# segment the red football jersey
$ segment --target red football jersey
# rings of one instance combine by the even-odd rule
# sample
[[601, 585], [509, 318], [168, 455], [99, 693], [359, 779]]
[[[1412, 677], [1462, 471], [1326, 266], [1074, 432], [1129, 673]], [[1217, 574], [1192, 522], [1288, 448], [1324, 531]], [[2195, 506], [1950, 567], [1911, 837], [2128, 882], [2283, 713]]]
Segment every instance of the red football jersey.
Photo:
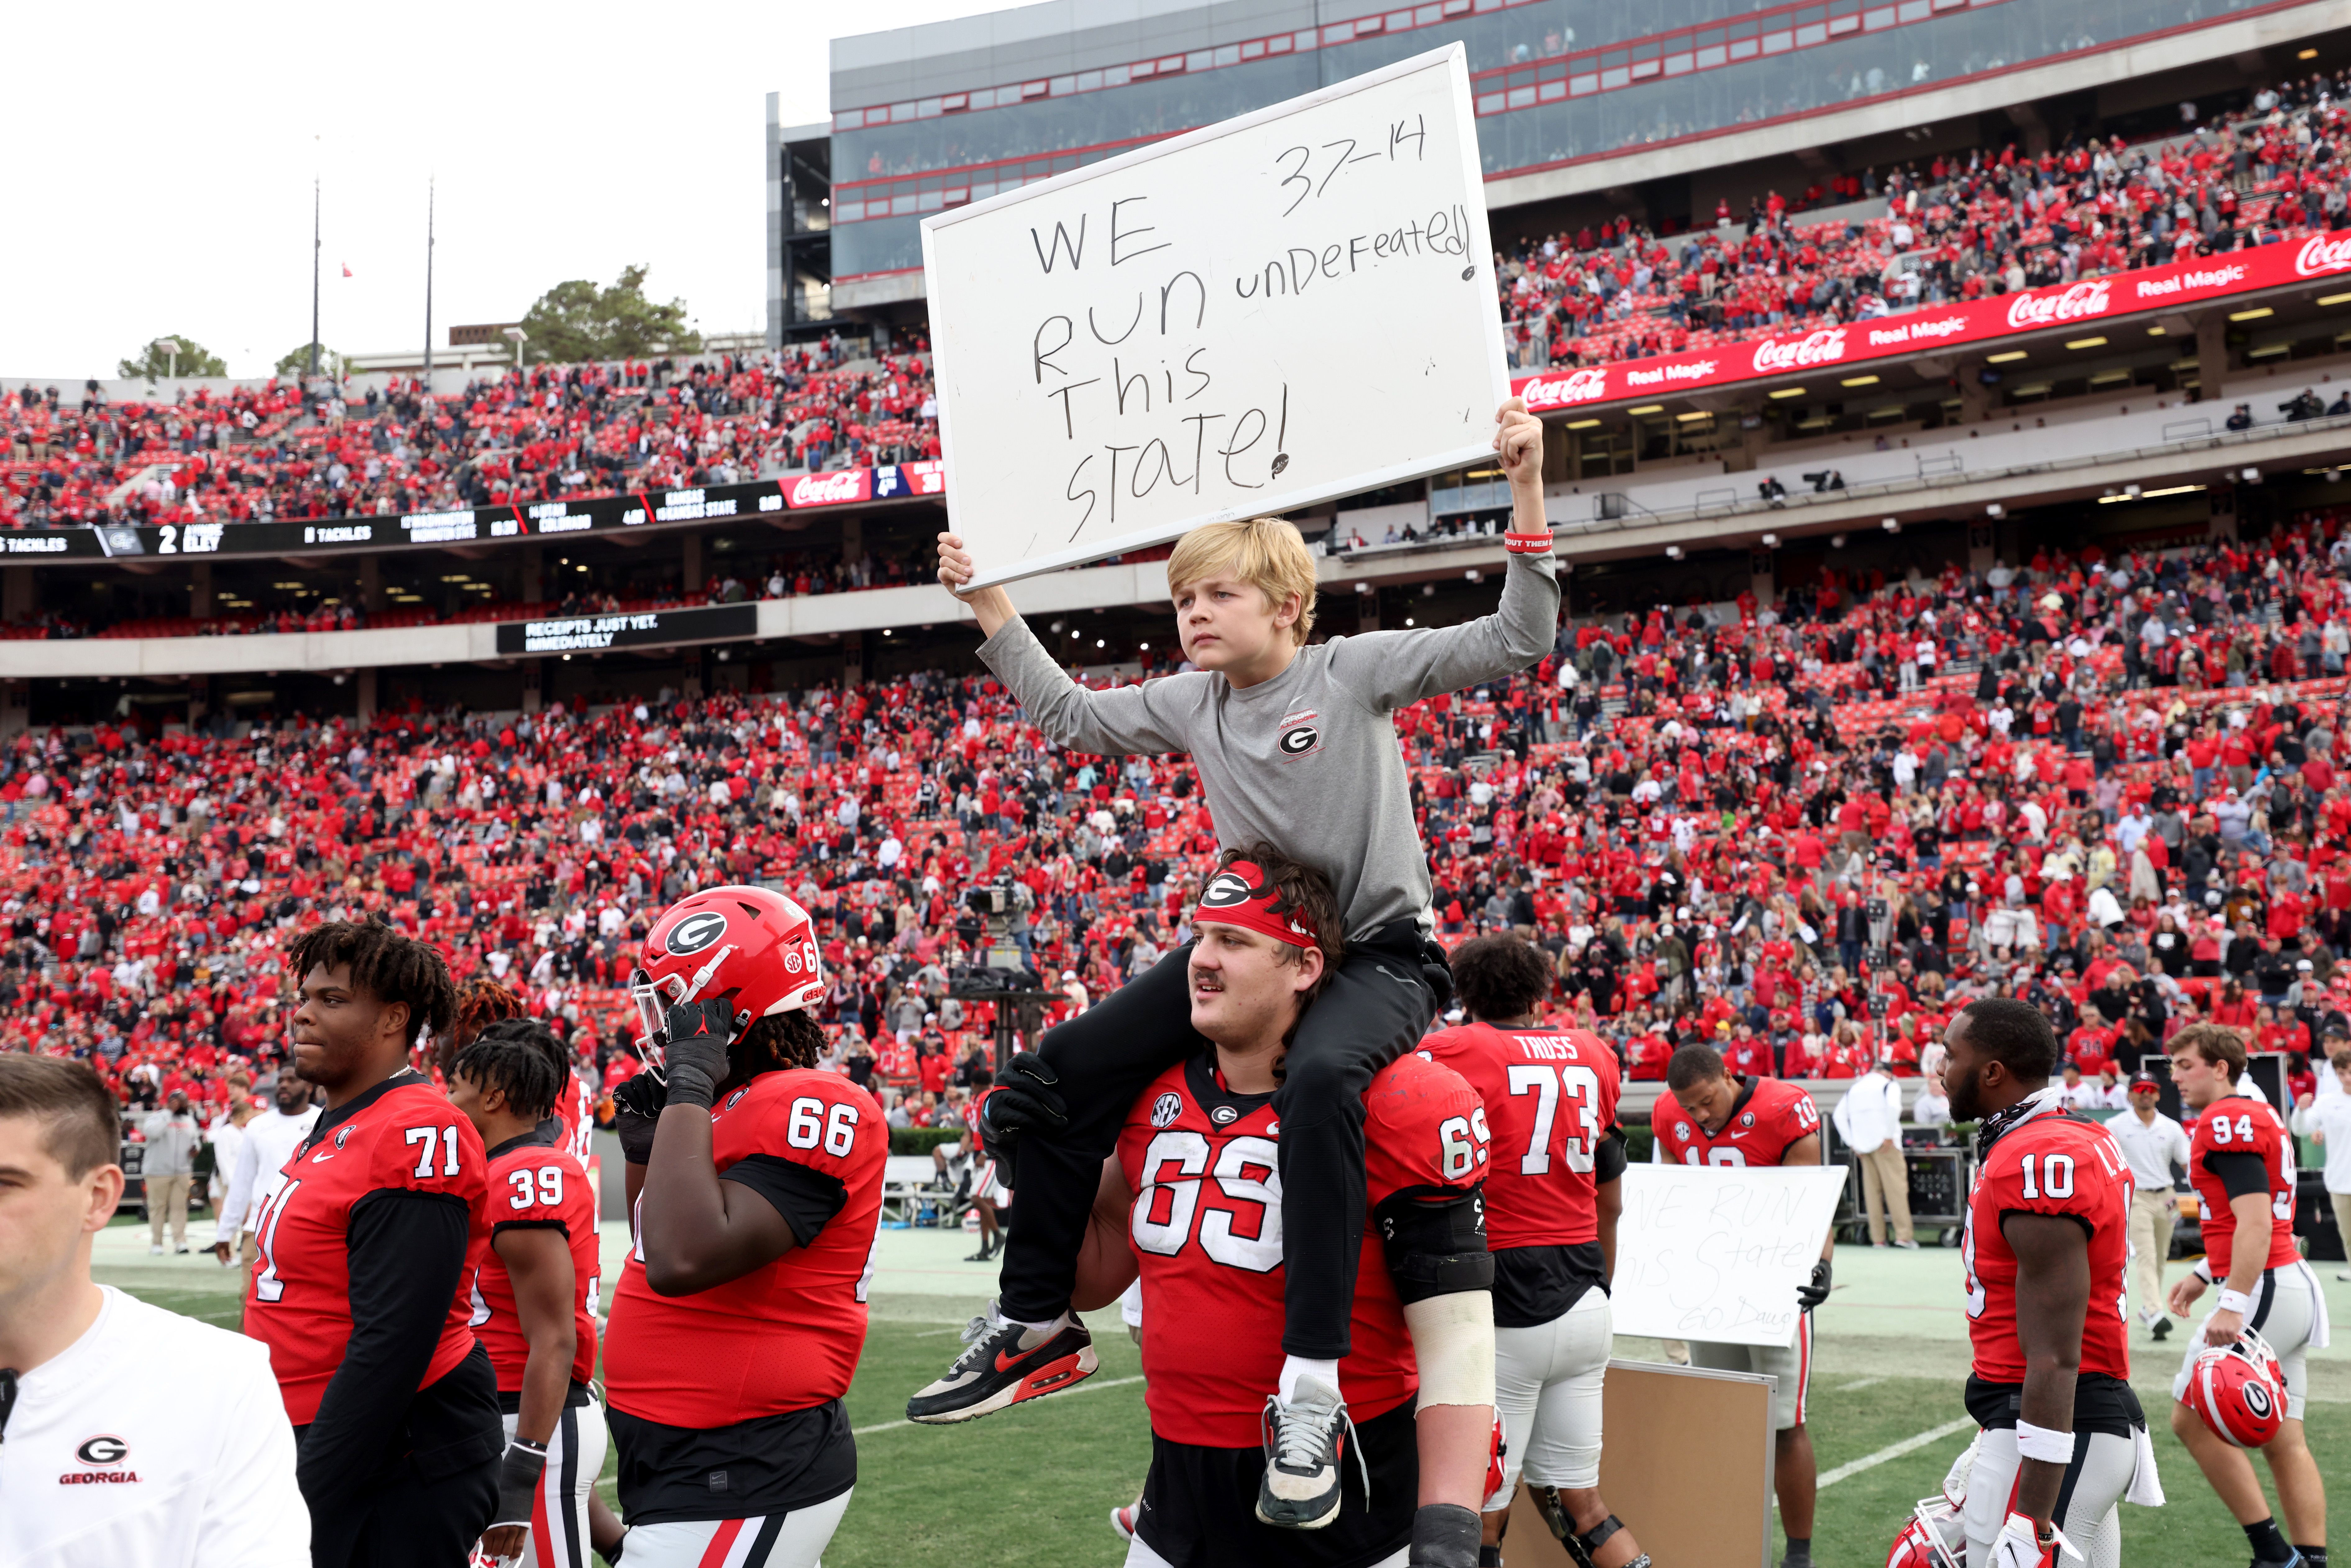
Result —
[[[335, 1111], [327, 1113], [280, 1168], [285, 1180], [253, 1224], [264, 1266], [249, 1282], [243, 1316], [244, 1333], [266, 1343], [293, 1426], [310, 1423], [351, 1338], [348, 1234], [353, 1209], [375, 1192], [392, 1190], [449, 1195], [469, 1209], [469, 1264], [486, 1244], [485, 1152], [477, 1132], [436, 1087], [413, 1071], [404, 1071]], [[453, 1370], [474, 1346], [468, 1292], [455, 1290], [438, 1343], [419, 1386], [429, 1385]]]
[[1992, 1145], [1974, 1178], [1962, 1242], [1974, 1373], [1991, 1384], [2018, 1384], [2025, 1377], [2025, 1363], [2017, 1334], [2016, 1300], [2017, 1260], [2001, 1227], [2011, 1213], [2061, 1215], [2076, 1218], [2087, 1231], [2090, 1298], [2083, 1332], [2080, 1371], [2127, 1379], [2129, 1373], [2125, 1277], [2133, 1180], [2127, 1161], [2103, 1125], [2060, 1112], [2036, 1114], [2002, 1134]]
[[1487, 1024], [1469, 1024], [1426, 1037], [1419, 1051], [1458, 1072], [1475, 1090], [1485, 1106], [1497, 1155], [1486, 1175], [1485, 1199], [1489, 1248], [1496, 1249], [1593, 1242], [1598, 1239], [1594, 1152], [1614, 1120], [1620, 1088], [1617, 1058], [1606, 1042], [1586, 1030], [1508, 1030]]
[[520, 1392], [529, 1349], [517, 1315], [511, 1277], [494, 1243], [508, 1228], [552, 1228], [566, 1235], [573, 1262], [576, 1348], [571, 1380], [584, 1384], [592, 1377], [595, 1356], [595, 1326], [601, 1287], [596, 1197], [583, 1166], [571, 1155], [559, 1120], [551, 1117], [535, 1134], [501, 1145], [488, 1154], [487, 1218], [491, 1246], [485, 1249], [472, 1281], [470, 1324], [490, 1355], [501, 1392]]
[[2200, 1203], [2203, 1243], [2216, 1275], [2227, 1275], [2236, 1220], [2224, 1183], [2207, 1168], [2208, 1156], [2235, 1153], [2256, 1155], [2268, 1173], [2273, 1220], [2270, 1251], [2264, 1268], [2292, 1265], [2301, 1258], [2292, 1231], [2297, 1182], [2294, 1144], [2274, 1108], [2258, 1095], [2238, 1094], [2219, 1099], [2199, 1113], [2193, 1131], [2188, 1173]]
[[1788, 1147], [1819, 1130], [1819, 1114], [1810, 1093], [1786, 1081], [1768, 1078], [1748, 1079], [1723, 1127], [1710, 1137], [1668, 1094], [1660, 1098], [1653, 1111], [1658, 1161], [1732, 1166], [1773, 1166], [1782, 1164]]
[[565, 1147], [585, 1166], [590, 1155], [594, 1125], [593, 1109], [596, 1096], [588, 1081], [576, 1071], [569, 1071], [556, 1101], [553, 1114], [563, 1124]]
[[[1135, 1101], [1116, 1151], [1134, 1197], [1129, 1235], [1141, 1266], [1146, 1400], [1155, 1433], [1171, 1441], [1222, 1448], [1258, 1448], [1264, 1401], [1280, 1379], [1284, 1318], [1281, 1197], [1272, 1096], [1227, 1094], [1203, 1055], [1167, 1070]], [[1408, 1053], [1378, 1073], [1365, 1095], [1366, 1226], [1352, 1314], [1353, 1354], [1341, 1364], [1341, 1381], [1355, 1421], [1389, 1412], [1416, 1393], [1418, 1380], [1410, 1338], [1371, 1213], [1383, 1199], [1401, 1190], [1436, 1186], [1473, 1187], [1485, 1174], [1489, 1157], [1484, 1114], [1477, 1094], [1457, 1072], [1416, 1053]]]
[[736, 1280], [691, 1295], [665, 1299], [646, 1281], [641, 1238], [625, 1264], [606, 1333], [604, 1374], [611, 1405], [629, 1414], [666, 1425], [710, 1428], [814, 1406], [846, 1393], [863, 1343], [889, 1134], [876, 1101], [849, 1080], [816, 1070], [790, 1069], [765, 1073], [730, 1094], [712, 1112], [715, 1163], [721, 1176], [741, 1160], [762, 1155], [800, 1166], [840, 1183], [845, 1201], [813, 1240]]

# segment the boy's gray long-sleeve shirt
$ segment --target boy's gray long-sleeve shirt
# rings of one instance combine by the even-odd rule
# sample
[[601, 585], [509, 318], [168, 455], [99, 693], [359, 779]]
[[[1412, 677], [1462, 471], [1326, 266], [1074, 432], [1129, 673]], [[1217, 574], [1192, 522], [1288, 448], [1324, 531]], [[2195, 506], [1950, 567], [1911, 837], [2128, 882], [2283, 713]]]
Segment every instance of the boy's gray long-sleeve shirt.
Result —
[[1399, 706], [1524, 670], [1550, 651], [1556, 626], [1559, 590], [1551, 556], [1512, 554], [1496, 613], [1454, 627], [1375, 632], [1303, 647], [1281, 675], [1237, 690], [1218, 673], [1186, 673], [1098, 692], [1077, 685], [1017, 615], [980, 647], [980, 655], [1044, 734], [1065, 748], [1102, 754], [1188, 752], [1199, 770], [1219, 841], [1227, 848], [1260, 841], [1322, 871], [1333, 886], [1350, 940], [1407, 916], [1430, 928], [1431, 877], [1412, 811], [1406, 770], [1390, 717]]

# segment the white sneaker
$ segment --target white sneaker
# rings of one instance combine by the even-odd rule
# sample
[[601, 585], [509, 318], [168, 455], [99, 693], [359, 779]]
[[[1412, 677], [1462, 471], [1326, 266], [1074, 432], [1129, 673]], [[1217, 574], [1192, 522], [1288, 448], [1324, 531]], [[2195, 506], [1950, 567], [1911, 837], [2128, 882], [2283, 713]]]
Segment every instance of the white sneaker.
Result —
[[[1355, 1432], [1339, 1393], [1316, 1377], [1301, 1376], [1296, 1384], [1296, 1399], [1286, 1404], [1276, 1396], [1269, 1396], [1261, 1421], [1266, 1464], [1256, 1510], [1257, 1519], [1271, 1526], [1301, 1530], [1322, 1529], [1337, 1517], [1342, 1500], [1341, 1469]], [[1358, 1451], [1359, 1468], [1365, 1465]]]
[[159, 1244], [152, 1244], [149, 1250], [151, 1256], [162, 1256], [165, 1253], [163, 1247]]

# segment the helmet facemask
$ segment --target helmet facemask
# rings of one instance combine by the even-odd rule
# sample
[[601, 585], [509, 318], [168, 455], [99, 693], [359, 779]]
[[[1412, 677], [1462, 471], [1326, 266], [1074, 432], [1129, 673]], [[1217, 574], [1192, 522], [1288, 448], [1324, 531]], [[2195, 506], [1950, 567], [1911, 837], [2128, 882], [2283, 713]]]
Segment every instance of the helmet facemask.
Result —
[[640, 1030], [635, 1045], [641, 1059], [658, 1074], [665, 1071], [668, 1009], [696, 1000], [736, 948], [731, 944], [720, 947], [691, 977], [674, 975], [655, 978], [641, 967], [632, 971], [628, 990], [637, 1014]]

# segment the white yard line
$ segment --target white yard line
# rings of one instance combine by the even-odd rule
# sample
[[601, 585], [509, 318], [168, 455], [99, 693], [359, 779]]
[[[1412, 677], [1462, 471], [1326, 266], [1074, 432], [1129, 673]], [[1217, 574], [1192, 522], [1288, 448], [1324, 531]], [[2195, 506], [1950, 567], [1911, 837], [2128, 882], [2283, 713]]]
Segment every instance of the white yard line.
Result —
[[1851, 1392], [1874, 1386], [1886, 1381], [1886, 1377], [1867, 1377], [1838, 1385], [1835, 1392]]
[[[1143, 1382], [1144, 1378], [1138, 1375], [1103, 1381], [1090, 1378], [1077, 1386], [1052, 1397], [1059, 1398], [1092, 1390], [1113, 1388]], [[902, 1419], [852, 1429], [852, 1436], [862, 1436], [918, 1425], [911, 1420]]]
[[1815, 1487], [1823, 1490], [1844, 1479], [1970, 1428], [1976, 1425], [1970, 1416], [1963, 1416], [1919, 1433], [1821, 1474]]

